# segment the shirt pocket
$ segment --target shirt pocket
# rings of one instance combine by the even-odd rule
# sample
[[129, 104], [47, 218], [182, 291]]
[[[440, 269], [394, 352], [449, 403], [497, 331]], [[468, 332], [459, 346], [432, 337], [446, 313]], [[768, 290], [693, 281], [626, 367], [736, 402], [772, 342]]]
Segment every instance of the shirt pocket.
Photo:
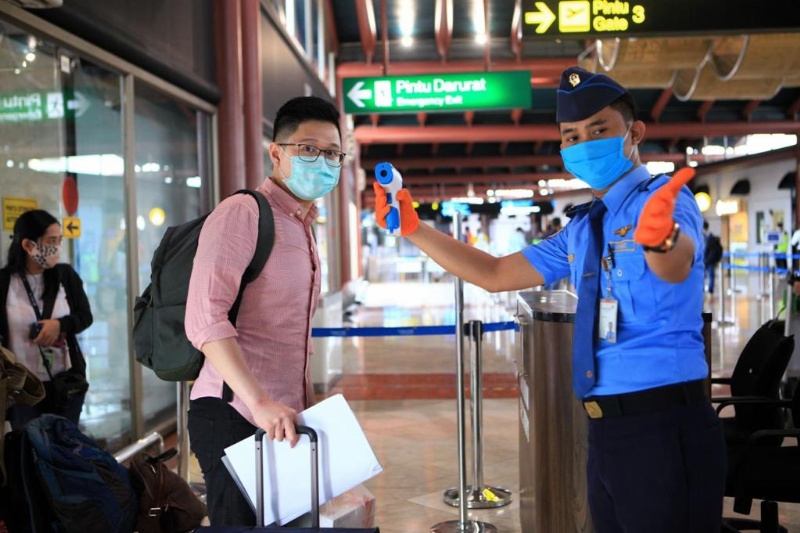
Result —
[[[637, 251], [616, 254], [614, 258], [615, 262], [611, 275], [612, 296], [619, 301], [619, 313], [620, 321], [629, 323], [647, 321], [655, 318], [658, 308], [656, 293], [652, 277], [649, 273], [643, 253]], [[603, 296], [605, 296], [605, 287], [603, 287]]]

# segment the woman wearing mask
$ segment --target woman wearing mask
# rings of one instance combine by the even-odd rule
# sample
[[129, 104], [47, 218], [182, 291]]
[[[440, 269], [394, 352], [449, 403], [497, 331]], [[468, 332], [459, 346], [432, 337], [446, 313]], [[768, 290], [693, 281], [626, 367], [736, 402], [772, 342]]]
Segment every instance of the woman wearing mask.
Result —
[[93, 318], [82, 280], [71, 266], [59, 262], [61, 251], [61, 229], [57, 219], [44, 210], [32, 210], [21, 215], [15, 223], [12, 243], [9, 248], [5, 267], [0, 270], [0, 337], [2, 345], [14, 352], [18, 359], [37, 375], [45, 383], [46, 399], [35, 406], [16, 405], [9, 409], [7, 418], [15, 430], [21, 428], [30, 420], [44, 413], [59, 414], [77, 425], [86, 393], [86, 364], [75, 335], [90, 326]]

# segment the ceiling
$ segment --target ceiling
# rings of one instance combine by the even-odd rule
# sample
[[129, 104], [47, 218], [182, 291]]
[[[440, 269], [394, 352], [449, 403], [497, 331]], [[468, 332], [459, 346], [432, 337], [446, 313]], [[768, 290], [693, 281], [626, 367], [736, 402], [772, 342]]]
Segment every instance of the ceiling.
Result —
[[[643, 160], [670, 161], [680, 165], [686, 163], [687, 149], [698, 150], [705, 144], [735, 145], [743, 136], [753, 133], [798, 133], [800, 129], [800, 34], [784, 28], [780, 34], [696, 34], [614, 39], [547, 37], [529, 38], [530, 28], [521, 29], [525, 14], [543, 2], [505, 0], [327, 0], [327, 9], [332, 16], [340, 95], [342, 78], [372, 76], [519, 70], [531, 71], [532, 107], [506, 110], [353, 115], [355, 136], [360, 148], [360, 164], [370, 179], [376, 163], [389, 160], [403, 172], [404, 181], [413, 185], [415, 198], [422, 200], [465, 195], [469, 184], [476, 194], [496, 187], [530, 188], [537, 191], [540, 179], [571, 178], [563, 169], [559, 153], [559, 137], [555, 122], [555, 91], [562, 69], [578, 63], [591, 70], [606, 71], [630, 89], [638, 105], [638, 117], [647, 124], [646, 141], [640, 150]], [[487, 19], [490, 38], [485, 45], [476, 43], [475, 34], [483, 25]], [[413, 45], [407, 48], [400, 43], [402, 35], [413, 35]], [[371, 194], [364, 194], [364, 204], [369, 205]], [[689, 156], [700, 162], [703, 155]]]

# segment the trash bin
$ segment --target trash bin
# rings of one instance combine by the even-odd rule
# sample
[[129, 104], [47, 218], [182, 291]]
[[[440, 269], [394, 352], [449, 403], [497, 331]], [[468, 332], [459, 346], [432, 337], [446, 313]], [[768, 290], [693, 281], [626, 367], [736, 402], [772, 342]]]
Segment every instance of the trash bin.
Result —
[[572, 391], [572, 339], [577, 297], [568, 291], [531, 291], [517, 293], [517, 319], [520, 325], [519, 336], [521, 353], [517, 361], [520, 397], [519, 401], [520, 417], [519, 433], [520, 511], [521, 530], [527, 533], [594, 533], [588, 506], [586, 478], [587, 444], [587, 416]]

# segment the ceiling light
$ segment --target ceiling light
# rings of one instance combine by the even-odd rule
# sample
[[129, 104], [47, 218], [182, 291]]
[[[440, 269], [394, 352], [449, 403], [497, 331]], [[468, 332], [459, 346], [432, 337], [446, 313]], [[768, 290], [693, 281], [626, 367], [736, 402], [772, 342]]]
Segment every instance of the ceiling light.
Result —
[[25, 56], [26, 60], [30, 62], [31, 62], [35, 61], [36, 57], [36, 54], [32, 52], [28, 52]]
[[711, 198], [709, 194], [705, 192], [699, 192], [694, 195], [699, 209], [703, 213], [707, 211], [711, 206]]
[[487, 37], [485, 33], [480, 33], [475, 36], [475, 40], [478, 44], [483, 45], [487, 43]]
[[646, 167], [651, 175], [657, 175], [674, 172], [675, 168], [675, 164], [673, 162], [663, 161], [650, 161], [646, 163]]
[[402, 46], [407, 48], [412, 46], [414, 41], [413, 37], [409, 35], [403, 35], [401, 39], [401, 44]]

